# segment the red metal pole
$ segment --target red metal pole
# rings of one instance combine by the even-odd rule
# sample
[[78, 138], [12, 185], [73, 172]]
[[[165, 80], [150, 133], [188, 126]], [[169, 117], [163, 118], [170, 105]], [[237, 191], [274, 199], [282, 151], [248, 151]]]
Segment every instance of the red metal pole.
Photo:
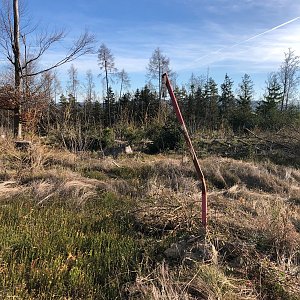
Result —
[[192, 159], [202, 187], [202, 224], [206, 230], [207, 224], [207, 191], [205, 178], [203, 172], [201, 168], [195, 151], [192, 143], [186, 126], [183, 118], [176, 98], [172, 88], [171, 84], [167, 75], [165, 72], [162, 76], [162, 83], [167, 89], [171, 98], [174, 109], [178, 120], [181, 125], [186, 143], [188, 147], [192, 157]]

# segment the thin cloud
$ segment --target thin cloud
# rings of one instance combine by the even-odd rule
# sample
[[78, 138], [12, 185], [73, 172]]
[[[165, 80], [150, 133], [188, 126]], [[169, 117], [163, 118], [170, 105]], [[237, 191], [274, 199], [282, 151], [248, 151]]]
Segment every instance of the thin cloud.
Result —
[[207, 54], [195, 60], [196, 62], [213, 55], [220, 53], [225, 50], [234, 48], [238, 46], [246, 43], [257, 38], [272, 32], [278, 29], [296, 21], [300, 19], [300, 16], [297, 17], [292, 19], [288, 21], [274, 27], [251, 37], [241, 41], [232, 45], [223, 47], [209, 54]]
[[251, 37], [245, 40], [235, 44], [234, 45], [229, 48], [231, 48], [235, 47], [239, 45], [247, 42], [257, 38], [261, 36], [271, 32], [282, 27], [287, 25], [300, 19], [300, 16], [297, 17], [272, 28], [261, 33]]

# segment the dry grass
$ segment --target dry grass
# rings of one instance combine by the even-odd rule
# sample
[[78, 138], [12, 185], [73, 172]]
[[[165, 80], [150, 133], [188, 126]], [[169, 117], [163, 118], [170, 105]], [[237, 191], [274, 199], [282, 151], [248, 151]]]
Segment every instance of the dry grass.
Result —
[[[209, 186], [209, 229], [204, 239], [214, 247], [219, 259], [215, 263], [205, 260], [199, 246], [203, 243], [204, 234], [200, 222], [201, 210], [199, 186], [192, 164], [178, 156], [173, 157], [140, 155], [129, 158], [121, 157], [116, 161], [110, 158], [98, 159], [85, 155], [77, 156], [68, 152], [49, 148], [37, 142], [26, 153], [16, 150], [11, 141], [6, 144], [0, 143], [0, 181], [0, 198], [2, 199], [25, 193], [32, 196], [40, 205], [55, 200], [71, 199], [79, 205], [98, 197], [101, 193], [109, 191], [124, 198], [134, 200], [135, 206], [129, 209], [129, 214], [134, 220], [135, 229], [141, 237], [157, 240], [161, 249], [158, 257], [164, 257], [155, 266], [139, 272], [135, 282], [129, 284], [127, 288], [132, 299], [298, 299], [300, 295], [300, 171], [293, 168], [279, 166], [269, 163], [258, 163], [215, 157], [207, 158], [201, 161]], [[179, 256], [174, 259], [166, 256], [165, 251], [174, 243], [178, 243], [183, 239], [193, 240], [184, 246]]]
[[162, 261], [152, 272], [146, 276], [141, 275], [137, 276], [135, 284], [131, 286], [130, 291], [130, 299], [147, 299], [160, 300], [158, 299], [167, 300], [172, 299], [177, 300], [181, 299], [183, 300], [196, 299], [190, 296], [185, 290], [183, 283], [179, 281], [178, 275], [171, 271], [166, 263]]
[[76, 204], [83, 204], [86, 200], [94, 198], [97, 195], [96, 190], [98, 183], [93, 180], [88, 180], [84, 178], [72, 179], [65, 176], [63, 182], [46, 180], [34, 181], [31, 183], [32, 193], [37, 200], [39, 205], [47, 201], [54, 199], [76, 199]]
[[17, 182], [13, 181], [2, 181], [4, 182], [0, 182], [0, 199], [7, 199], [7, 198], [16, 196], [24, 192], [25, 192], [26, 188], [18, 186]]
[[[224, 259], [223, 263], [241, 274], [242, 278], [252, 278], [251, 296], [245, 296], [255, 299], [274, 297], [274, 299], [296, 299], [300, 294], [299, 286], [300, 254], [300, 243], [299, 222], [300, 210], [299, 205], [300, 193], [299, 170], [277, 166], [269, 163], [259, 164], [214, 157], [206, 159], [202, 162], [210, 188], [209, 193], [209, 229], [208, 237]], [[195, 173], [190, 164], [183, 164], [180, 159], [161, 158], [151, 162], [151, 166], [144, 195], [144, 201], [139, 202], [139, 209], [136, 209], [136, 216], [140, 223], [142, 230], [148, 234], [168, 234], [172, 236], [181, 231], [199, 234], [200, 212], [200, 200]], [[242, 299], [241, 295], [230, 294], [230, 296], [208, 296], [204, 299]], [[264, 260], [275, 267], [271, 275], [267, 273], [268, 268], [260, 264], [260, 260]], [[253, 278], [252, 272], [256, 273], [259, 269], [264, 275]], [[282, 274], [286, 274], [284, 282], [279, 280]], [[274, 294], [269, 291], [275, 289]]]
[[50, 148], [38, 142], [34, 142], [30, 148], [24, 151], [16, 149], [12, 140], [5, 143], [0, 144], [1, 155], [0, 156], [0, 162], [2, 166], [2, 176], [5, 180], [0, 185], [0, 198], [7, 198], [18, 194], [27, 192], [31, 194], [40, 204], [51, 199], [63, 199], [72, 198], [80, 204], [96, 196], [96, 190], [101, 188], [110, 191], [109, 184], [103, 183], [96, 180], [83, 177], [76, 170], [80, 159], [73, 154], [66, 151], [59, 150]]
[[194, 269], [193, 275], [188, 268], [183, 266], [171, 269], [164, 260], [163, 262], [158, 264], [153, 271], [146, 276], [142, 275], [137, 276], [135, 283], [128, 288], [130, 296], [129, 299], [139, 299], [170, 300], [176, 299], [180, 300], [203, 299], [213, 300], [217, 299], [232, 300], [252, 300], [257, 299], [256, 294], [249, 284], [249, 281], [236, 280], [225, 275], [217, 266], [208, 264], [204, 265], [197, 265]]

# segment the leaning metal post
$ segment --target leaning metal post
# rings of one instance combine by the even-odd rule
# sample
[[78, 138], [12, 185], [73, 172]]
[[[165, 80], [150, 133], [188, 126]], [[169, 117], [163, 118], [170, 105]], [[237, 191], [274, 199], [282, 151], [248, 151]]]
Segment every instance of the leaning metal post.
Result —
[[169, 94], [171, 98], [174, 109], [178, 120], [181, 126], [184, 136], [187, 145], [191, 154], [194, 165], [198, 176], [201, 183], [202, 195], [202, 224], [206, 231], [207, 223], [207, 191], [205, 178], [203, 172], [201, 168], [192, 143], [186, 126], [180, 110], [179, 106], [168, 77], [167, 73], [162, 74], [162, 82], [163, 88], [167, 88]]

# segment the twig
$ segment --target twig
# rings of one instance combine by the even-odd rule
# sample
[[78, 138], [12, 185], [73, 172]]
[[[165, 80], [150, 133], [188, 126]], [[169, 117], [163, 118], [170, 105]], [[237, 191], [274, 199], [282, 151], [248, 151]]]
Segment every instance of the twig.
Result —
[[112, 163], [119, 168], [120, 168], [122, 167], [118, 164], [113, 160], [112, 159]]

